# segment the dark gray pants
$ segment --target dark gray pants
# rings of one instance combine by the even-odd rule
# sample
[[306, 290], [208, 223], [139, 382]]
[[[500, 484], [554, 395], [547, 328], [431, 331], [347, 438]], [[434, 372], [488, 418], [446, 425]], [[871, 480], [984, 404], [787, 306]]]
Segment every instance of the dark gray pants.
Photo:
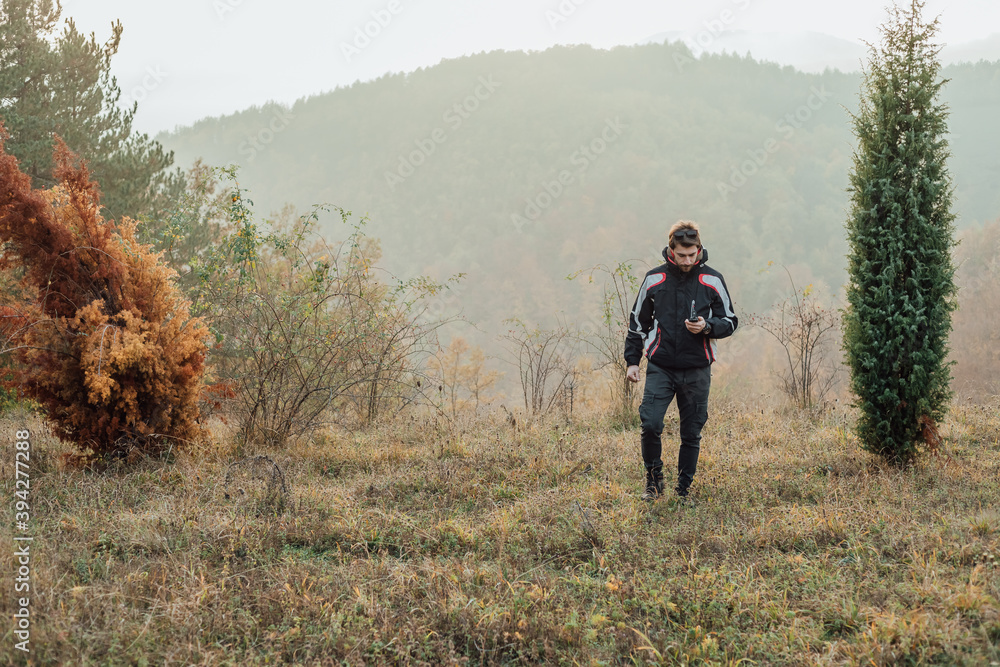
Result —
[[701, 431], [708, 419], [708, 402], [711, 380], [711, 367], [688, 369], [664, 369], [650, 363], [647, 364], [645, 388], [639, 411], [642, 426], [641, 439], [642, 457], [647, 470], [657, 470], [662, 467], [661, 453], [662, 449], [661, 437], [664, 425], [664, 414], [676, 395], [680, 419], [680, 446], [678, 456], [678, 481], [676, 492], [685, 496], [696, 471], [701, 439]]

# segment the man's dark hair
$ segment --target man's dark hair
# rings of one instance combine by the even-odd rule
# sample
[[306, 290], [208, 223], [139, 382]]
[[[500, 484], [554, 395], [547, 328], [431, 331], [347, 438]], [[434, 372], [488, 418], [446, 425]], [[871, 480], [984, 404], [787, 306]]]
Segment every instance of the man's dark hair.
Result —
[[673, 249], [679, 244], [684, 247], [697, 246], [700, 250], [702, 246], [699, 229], [697, 223], [682, 220], [673, 224], [669, 231], [669, 240], [668, 244], [669, 248]]

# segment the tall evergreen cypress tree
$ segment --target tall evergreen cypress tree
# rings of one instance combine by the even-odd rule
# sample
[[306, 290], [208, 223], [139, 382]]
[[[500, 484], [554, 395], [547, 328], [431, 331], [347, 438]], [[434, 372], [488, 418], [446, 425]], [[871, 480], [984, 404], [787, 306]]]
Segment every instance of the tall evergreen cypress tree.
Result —
[[922, 19], [923, 0], [910, 0], [908, 9], [891, 8], [889, 21], [881, 27], [882, 44], [872, 47], [862, 87], [860, 110], [852, 119], [858, 143], [850, 180], [851, 208], [847, 225], [850, 248], [849, 263], [848, 309], [845, 314], [845, 348], [851, 371], [851, 384], [861, 411], [857, 429], [863, 447], [899, 465], [916, 456], [918, 443], [935, 435], [934, 426], [943, 416], [951, 396], [947, 343], [956, 293], [951, 252], [953, 244], [952, 183], [945, 163], [949, 153], [946, 139], [948, 110], [938, 97], [945, 80], [940, 77], [939, 47], [931, 42], [937, 30], [937, 20], [925, 24]]

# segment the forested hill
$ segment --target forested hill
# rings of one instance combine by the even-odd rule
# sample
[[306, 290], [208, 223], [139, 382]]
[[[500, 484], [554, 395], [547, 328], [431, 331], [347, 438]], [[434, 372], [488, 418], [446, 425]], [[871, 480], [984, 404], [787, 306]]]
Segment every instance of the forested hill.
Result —
[[[574, 270], [633, 257], [657, 263], [667, 227], [680, 217], [701, 221], [713, 264], [723, 270], [743, 309], [766, 307], [787, 285], [762, 270], [770, 260], [788, 265], [799, 280], [838, 287], [843, 279], [847, 176], [854, 144], [848, 112], [857, 106], [860, 76], [832, 71], [815, 75], [735, 56], [705, 56], [695, 61], [681, 45], [661, 44], [600, 51], [585, 46], [553, 48], [544, 52], [493, 52], [452, 60], [409, 74], [391, 75], [300, 101], [290, 110], [269, 106], [203, 122], [159, 137], [185, 167], [198, 157], [213, 165], [237, 164], [259, 212], [267, 213], [289, 202], [301, 209], [326, 201], [371, 216], [370, 233], [383, 241], [384, 265], [400, 275], [468, 273], [462, 298], [468, 314], [483, 322], [517, 314], [547, 325], [546, 317], [563, 310], [572, 318], [578, 301], [562, 278]], [[953, 173], [960, 227], [1000, 217], [1000, 135], [994, 122], [1000, 113], [1000, 62], [947, 67]]]

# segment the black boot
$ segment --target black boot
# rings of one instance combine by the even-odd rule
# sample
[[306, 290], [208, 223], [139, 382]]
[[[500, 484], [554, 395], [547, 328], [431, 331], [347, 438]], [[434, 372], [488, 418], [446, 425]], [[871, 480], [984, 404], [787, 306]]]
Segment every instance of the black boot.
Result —
[[654, 500], [663, 494], [663, 482], [662, 463], [646, 467], [646, 486], [641, 498], [647, 500]]

